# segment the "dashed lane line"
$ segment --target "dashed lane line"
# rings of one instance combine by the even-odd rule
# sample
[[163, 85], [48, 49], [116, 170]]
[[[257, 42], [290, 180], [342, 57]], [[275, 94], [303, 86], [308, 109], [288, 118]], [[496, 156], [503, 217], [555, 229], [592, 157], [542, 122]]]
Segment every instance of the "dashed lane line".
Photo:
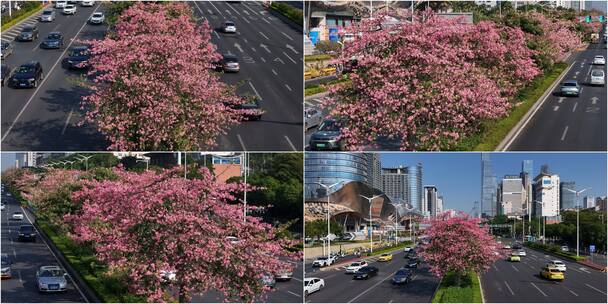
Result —
[[284, 135], [284, 137], [288, 143], [290, 147], [291, 147], [293, 151], [297, 151], [296, 147], [295, 147], [291, 141], [287, 136], [288, 135]]
[[243, 151], [247, 151], [247, 150], [243, 141], [240, 135], [241, 134], [237, 134], [237, 138], [239, 142], [240, 143], [243, 150]]
[[397, 271], [393, 272], [388, 276], [383, 279], [361, 293], [354, 298], [347, 302], [347, 303], [351, 303], [358, 299], [360, 297], [368, 292], [372, 289], [376, 287], [387, 279], [393, 276], [396, 272]]
[[538, 290], [543, 296], [547, 297], [547, 294], [546, 294], [537, 286], [532, 282], [529, 283]]
[[504, 282], [505, 284], [510, 293], [514, 296], [515, 295], [513, 291], [509, 285], [505, 280]]
[[607, 295], [606, 293], [601, 290], [598, 289], [588, 284], [584, 284], [587, 286], [592, 289], [601, 293], [605, 295]]
[[566, 135], [568, 130], [568, 126], [566, 126], [561, 137], [561, 141], [564, 141]]

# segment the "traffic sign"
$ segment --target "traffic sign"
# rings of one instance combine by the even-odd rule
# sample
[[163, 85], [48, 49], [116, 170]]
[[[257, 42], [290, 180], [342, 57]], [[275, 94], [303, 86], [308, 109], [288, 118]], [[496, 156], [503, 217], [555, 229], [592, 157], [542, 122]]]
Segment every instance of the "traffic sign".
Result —
[[595, 252], [595, 245], [590, 245], [589, 247], [589, 251], [593, 253]]

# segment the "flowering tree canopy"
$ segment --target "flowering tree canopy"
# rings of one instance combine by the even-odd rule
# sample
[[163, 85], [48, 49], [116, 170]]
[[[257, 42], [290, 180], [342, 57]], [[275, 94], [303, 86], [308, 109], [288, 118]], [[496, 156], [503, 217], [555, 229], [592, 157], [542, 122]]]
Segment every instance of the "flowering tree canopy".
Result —
[[[282, 270], [289, 270], [294, 267], [284, 259], [294, 256], [285, 249], [291, 242], [277, 237], [273, 228], [258, 218], [249, 216], [243, 221], [243, 205], [235, 204], [237, 197], [245, 188], [244, 184], [216, 182], [207, 168], [203, 168], [199, 179], [187, 180], [176, 170], [164, 171], [160, 174], [149, 172], [138, 174], [117, 169], [115, 171], [119, 178], [115, 180], [86, 181], [82, 190], [73, 194], [73, 200], [82, 203], [82, 211], [64, 218], [73, 226], [74, 240], [92, 243], [99, 260], [106, 262], [112, 271], [126, 272], [132, 292], [148, 297], [150, 301], [157, 302], [170, 300], [167, 291], [178, 288], [180, 302], [189, 301], [192, 293], [216, 290], [222, 293], [227, 300], [251, 301], [262, 292], [268, 289], [262, 282], [263, 275], [273, 275]], [[175, 275], [163, 278], [162, 273]]]
[[421, 255], [430, 267], [430, 271], [440, 278], [450, 272], [454, 272], [462, 276], [472, 270], [478, 273], [482, 272], [489, 268], [495, 261], [501, 258], [500, 247], [486, 229], [479, 226], [480, 221], [476, 218], [469, 218], [468, 215], [462, 213], [455, 217], [449, 217], [446, 212], [435, 219], [431, 219], [429, 222], [431, 226], [425, 232], [430, 239], [430, 244], [421, 245], [422, 250]]
[[93, 77], [90, 95], [84, 97], [82, 108], [87, 111], [86, 121], [93, 122], [111, 143], [110, 150], [196, 150], [213, 146], [218, 135], [225, 133], [230, 126], [242, 120], [243, 114], [236, 105], [244, 101], [235, 96], [234, 88], [222, 83], [212, 69], [221, 56], [216, 52], [216, 48], [210, 41], [211, 29], [206, 21], [197, 27], [191, 10], [186, 3], [147, 3], [139, 2], [122, 12], [114, 31], [101, 40], [86, 41], [92, 46], [89, 75]]

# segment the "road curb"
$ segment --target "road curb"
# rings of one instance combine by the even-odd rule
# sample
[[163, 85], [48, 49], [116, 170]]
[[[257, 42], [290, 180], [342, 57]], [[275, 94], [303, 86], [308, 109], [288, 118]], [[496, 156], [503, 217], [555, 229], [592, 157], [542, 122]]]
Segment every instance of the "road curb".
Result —
[[328, 91], [324, 91], [326, 92], [323, 92], [307, 96], [304, 97], [305, 101], [308, 100], [314, 99], [327, 97], [330, 93]]
[[[60, 250], [56, 246], [54, 243], [39, 226], [37, 223], [35, 216], [34, 215], [34, 220], [32, 223], [35, 227], [39, 235], [49, 247], [61, 265], [66, 271], [70, 276], [73, 281], [79, 286], [81, 293], [85, 298], [84, 300], [90, 303], [101, 303], [101, 301], [80, 275], [71, 265]], [[29, 207], [24, 207], [23, 209], [27, 210], [28, 213], [35, 215]]]
[[50, 1], [49, 3], [43, 5], [38, 9], [32, 11], [31, 14], [20, 21], [16, 23], [10, 27], [0, 32], [1, 33], [3, 34], [13, 29], [33, 17], [34, 17], [34, 15], [48, 7], [50, 5]]
[[494, 151], [498, 151], [505, 152], [519, 134], [531, 119], [545, 102], [550, 94], [552, 94], [555, 88], [567, 74], [573, 66], [575, 62], [573, 62], [558, 76], [554, 82], [540, 97], [530, 108], [526, 113], [508, 133], [498, 145]]
[[480, 288], [481, 292], [482, 303], [486, 303], [484, 292], [484, 291], [481, 281], [480, 274], [478, 274], [476, 273]]
[[308, 87], [313, 86], [317, 86], [330, 82], [330, 81], [338, 79], [339, 78], [335, 75], [327, 75], [329, 76], [324, 76], [313, 78], [306, 80], [305, 81], [305, 88]]
[[273, 8], [269, 6], [266, 7], [270, 14], [280, 19], [285, 23], [297, 31], [301, 33], [303, 33], [303, 27], [292, 20], [288, 18]]

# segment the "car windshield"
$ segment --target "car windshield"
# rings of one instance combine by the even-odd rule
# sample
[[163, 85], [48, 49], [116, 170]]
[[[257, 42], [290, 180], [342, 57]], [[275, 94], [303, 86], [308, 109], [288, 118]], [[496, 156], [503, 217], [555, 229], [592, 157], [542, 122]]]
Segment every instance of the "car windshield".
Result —
[[2, 256], [1, 259], [1, 265], [4, 266], [9, 265], [8, 258], [6, 256]]
[[602, 56], [595, 56], [595, 59], [604, 59], [604, 57]]
[[43, 15], [51, 15], [52, 13], [52, 11], [45, 11], [44, 10]]
[[[29, 73], [33, 72], [33, 67], [27, 66], [21, 66], [14, 72], [19, 73]], [[21, 212], [17, 212], [13, 214], [21, 214]]]
[[93, 17], [99, 17], [103, 16], [102, 13], [95, 13], [94, 12]]
[[371, 269], [368, 267], [362, 267], [362, 268], [358, 270], [361, 272], [367, 272]]
[[22, 31], [23, 32], [32, 32], [33, 30], [33, 28], [31, 27], [24, 27]]
[[356, 267], [356, 266], [360, 266], [362, 264], [358, 262], [354, 262], [356, 263], [352, 263], [351, 266]]
[[63, 276], [63, 271], [62, 271], [58, 269], [44, 269], [46, 270], [42, 270], [40, 274], [40, 277], [59, 277]]
[[236, 25], [232, 22], [227, 22], [226, 21], [225, 26], [234, 26]]
[[48, 35], [48, 39], [52, 40], [56, 40], [61, 39], [61, 34], [54, 33], [56, 34], [50, 34]]
[[238, 59], [235, 57], [230, 57], [226, 56], [228, 57], [224, 57], [224, 61], [227, 62], [234, 62], [238, 63]]
[[407, 270], [405, 270], [401, 269], [403, 270], [398, 270], [396, 274], [398, 276], [403, 276], [408, 274]]
[[318, 260], [325, 260], [328, 258], [326, 257], [319, 257]]
[[319, 128], [320, 131], [339, 131], [339, 126], [338, 126], [336, 121], [330, 120], [326, 121], [325, 120]]
[[570, 86], [574, 87], [578, 85], [574, 82], [566, 82], [562, 85], [565, 86]]
[[602, 77], [604, 76], [604, 72], [600, 70], [593, 70], [591, 74], [592, 76], [597, 77]]
[[74, 49], [70, 51], [69, 56], [84, 56], [88, 54], [88, 49]]
[[21, 226], [20, 229], [21, 232], [32, 232], [34, 230], [33, 227], [34, 226]]
[[14, 212], [13, 215], [20, 215], [23, 213], [19, 212]]

